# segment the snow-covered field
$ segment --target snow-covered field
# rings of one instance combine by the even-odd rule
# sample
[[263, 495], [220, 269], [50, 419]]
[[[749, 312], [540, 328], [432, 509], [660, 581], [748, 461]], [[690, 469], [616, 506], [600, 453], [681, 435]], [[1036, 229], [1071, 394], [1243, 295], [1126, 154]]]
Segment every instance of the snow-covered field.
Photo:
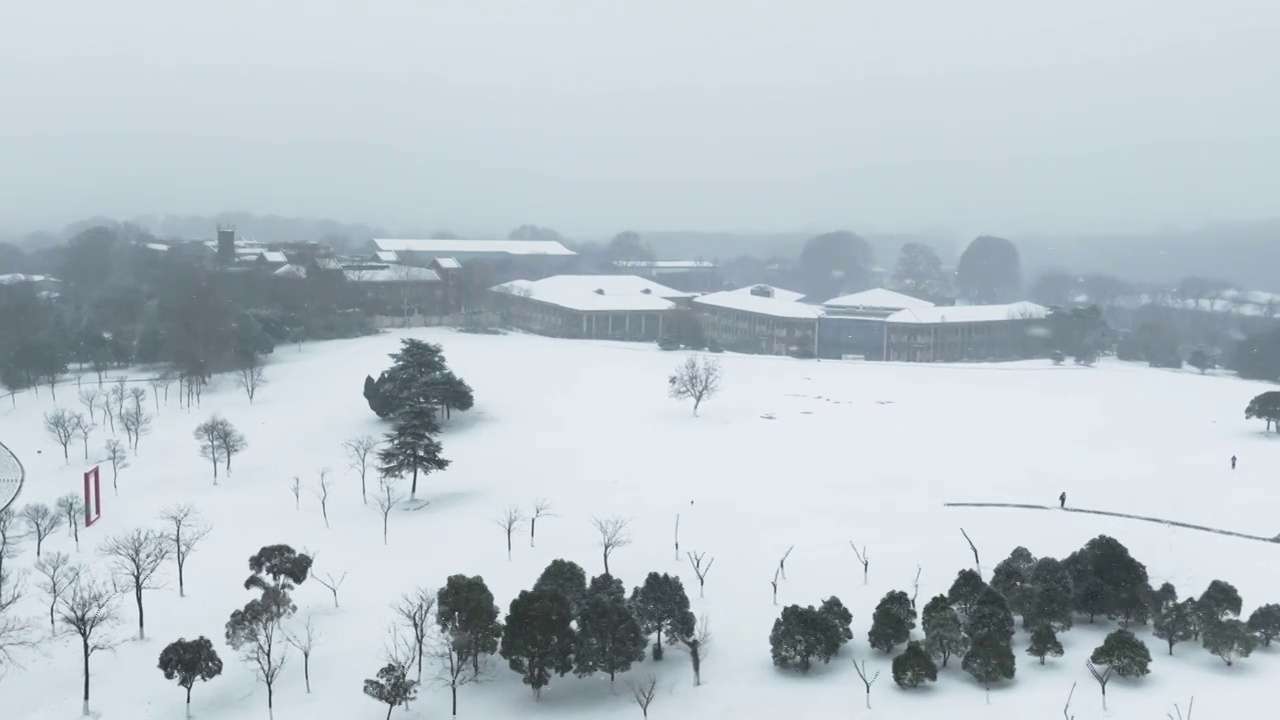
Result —
[[[602, 571], [591, 515], [631, 517], [634, 543], [613, 555], [610, 567], [631, 588], [652, 571], [678, 573], [715, 633], [701, 688], [694, 688], [687, 653], [674, 647], [661, 664], [646, 659], [629, 677], [654, 673], [661, 679], [651, 718], [1040, 718], [1057, 716], [1074, 681], [1076, 718], [1158, 718], [1195, 694], [1196, 718], [1262, 717], [1272, 710], [1280, 648], [1262, 649], [1230, 669], [1193, 643], [1179, 644], [1174, 658], [1143, 628], [1154, 659], [1149, 678], [1111, 683], [1109, 715], [1083, 662], [1112, 625], [1081, 626], [1061, 636], [1067, 653], [1043, 667], [1023, 653], [1028, 637], [1019, 630], [1017, 678], [989, 695], [954, 665], [924, 690], [900, 691], [889, 677], [889, 659], [865, 644], [873, 606], [891, 588], [909, 592], [919, 564], [921, 605], [974, 560], [959, 531], [963, 526], [981, 549], [985, 572], [1018, 545], [1061, 558], [1102, 532], [1119, 538], [1148, 568], [1154, 584], [1169, 580], [1186, 596], [1222, 577], [1239, 587], [1247, 613], [1263, 602], [1280, 602], [1279, 546], [1126, 520], [1053, 512], [943, 508], [944, 501], [1053, 502], [1064, 489], [1071, 505], [1145, 514], [1270, 536], [1280, 531], [1280, 441], [1243, 419], [1243, 407], [1264, 385], [1108, 362], [1095, 369], [1032, 364], [913, 367], [722, 355], [724, 390], [692, 418], [690, 406], [666, 398], [666, 376], [682, 355], [639, 346], [423, 330], [411, 335], [443, 343], [449, 364], [476, 389], [476, 409], [454, 417], [442, 439], [452, 467], [419, 486], [425, 509], [395, 511], [384, 547], [379, 514], [361, 503], [358, 478], [348, 469], [340, 443], [352, 436], [386, 430], [360, 396], [364, 376], [385, 369], [401, 335], [278, 348], [254, 405], [229, 378], [218, 378], [198, 410], [178, 410], [174, 391], [114, 495], [107, 489], [103, 519], [85, 532], [77, 555], [64, 527], [46, 544], [106, 573], [95, 546], [111, 533], [157, 523], [162, 507], [193, 502], [215, 529], [188, 564], [185, 600], [172, 581], [147, 595], [148, 641], [135, 641], [136, 619], [131, 599], [122, 600], [118, 647], [93, 659], [93, 708], [105, 719], [181, 718], [184, 694], [155, 668], [159, 650], [176, 637], [209, 636], [227, 664], [223, 676], [194, 688], [193, 711], [202, 720], [266, 717], [265, 690], [222, 639], [225, 620], [252, 596], [242, 588], [248, 557], [264, 544], [286, 543], [318, 553], [317, 572], [347, 575], [336, 610], [327, 590], [310, 580], [295, 592], [299, 620], [311, 614], [325, 636], [312, 657], [313, 694], [304, 693], [300, 658], [292, 658], [276, 690], [276, 720], [382, 718], [386, 710], [360, 692], [380, 666], [393, 599], [418, 585], [437, 587], [451, 574], [483, 575], [502, 609], [555, 558], [574, 559], [591, 575]], [[640, 718], [623, 681], [612, 695], [607, 678], [555, 677], [538, 702], [498, 657], [487, 682], [460, 690], [460, 715], [473, 718]], [[25, 667], [0, 679], [0, 718], [70, 719], [80, 713], [80, 660], [77, 642], [64, 634], [25, 658]], [[855, 638], [832, 663], [803, 676], [772, 667], [767, 636], [782, 604], [816, 604], [834, 593], [853, 611]], [[0, 406], [0, 437], [25, 463], [29, 479], [19, 503], [49, 502], [80, 487], [81, 462], [66, 463], [39, 420], [53, 405], [44, 391]], [[216, 487], [191, 431], [216, 410], [245, 432], [250, 445]], [[538, 496], [552, 500], [557, 516], [539, 521], [537, 547], [519, 541], [511, 563], [496, 518], [513, 502], [528, 508]], [[326, 466], [337, 480], [326, 531], [315, 498], [304, 491], [299, 512], [290, 488], [295, 475], [309, 488]], [[674, 559], [672, 530], [679, 512], [682, 547], [716, 558], [701, 600], [688, 561]], [[404, 719], [448, 716], [448, 690], [426, 687]], [[867, 712], [850, 657], [882, 672]], [[775, 608], [769, 584], [779, 557], [794, 544]], [[865, 586], [849, 540], [870, 551], [870, 584]], [[39, 618], [41, 595], [33, 587], [21, 611]], [[78, 410], [73, 385], [58, 392], [63, 405]], [[16, 565], [34, 563], [34, 545], [28, 542]]]

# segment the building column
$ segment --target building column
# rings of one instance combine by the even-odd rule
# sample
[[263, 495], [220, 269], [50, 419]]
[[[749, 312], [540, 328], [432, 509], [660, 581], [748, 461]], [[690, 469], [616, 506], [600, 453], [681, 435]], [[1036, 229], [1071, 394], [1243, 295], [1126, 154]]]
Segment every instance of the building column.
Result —
[[628, 339], [631, 337], [630, 332], [630, 323], [631, 313], [629, 312], [624, 316], [625, 324], [624, 331]]
[[588, 314], [584, 313], [581, 315], [582, 319], [582, 337], [586, 338], [589, 337], [587, 326], [588, 324]]
[[612, 323], [613, 317], [613, 313], [608, 313], [607, 330], [608, 334], [611, 338], [613, 335], [613, 328]]

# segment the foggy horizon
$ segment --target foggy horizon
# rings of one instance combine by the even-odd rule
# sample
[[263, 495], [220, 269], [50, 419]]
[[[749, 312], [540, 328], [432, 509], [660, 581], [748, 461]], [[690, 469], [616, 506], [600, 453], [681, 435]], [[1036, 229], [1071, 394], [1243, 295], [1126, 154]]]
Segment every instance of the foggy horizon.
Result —
[[1272, 192], [1280, 180], [1280, 104], [1268, 84], [1280, 64], [1280, 7], [1248, 0], [1206, 4], [1133, 0], [1120, 8], [1099, 0], [1045, 8], [1009, 0], [977, 0], [960, 7], [938, 0], [878, 4], [821, 0], [784, 6], [763, 2], [563, 3], [555, 9], [502, 2], [372, 2], [358, 12], [339, 13], [337, 4], [218, 2], [201, 11], [156, 0], [128, 0], [110, 6], [70, 0], [0, 10], [0, 83], [12, 112], [0, 117], [0, 163], [10, 170], [0, 182], [0, 233], [51, 230], [91, 216], [206, 215], [230, 211], [370, 224], [399, 234], [445, 229], [467, 236], [497, 236], [530, 222], [576, 237], [604, 237], [623, 229], [765, 234], [845, 229], [876, 233], [940, 232], [962, 236], [1148, 231], [1280, 218]]

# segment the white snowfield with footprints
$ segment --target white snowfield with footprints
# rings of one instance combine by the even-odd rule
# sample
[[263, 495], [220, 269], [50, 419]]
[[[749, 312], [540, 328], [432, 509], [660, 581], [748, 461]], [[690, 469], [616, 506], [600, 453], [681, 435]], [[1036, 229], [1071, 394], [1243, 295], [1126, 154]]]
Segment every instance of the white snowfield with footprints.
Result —
[[[173, 639], [207, 636], [226, 664], [222, 675], [193, 689], [192, 713], [202, 720], [267, 718], [266, 690], [223, 638], [227, 618], [254, 596], [243, 587], [251, 554], [282, 542], [316, 554], [315, 576], [346, 576], [337, 598], [312, 577], [293, 592], [296, 627], [310, 618], [321, 637], [310, 657], [311, 694], [305, 693], [301, 655], [293, 650], [275, 688], [275, 720], [383, 718], [387, 709], [361, 692], [382, 666], [396, 599], [418, 586], [437, 588], [453, 574], [483, 575], [502, 612], [556, 558], [572, 559], [593, 576], [603, 571], [593, 517], [628, 517], [631, 544], [614, 551], [609, 566], [631, 591], [653, 570], [681, 576], [696, 615], [709, 619], [712, 639], [697, 688], [686, 648], [670, 646], [662, 663], [647, 657], [611, 687], [606, 675], [553, 677], [538, 701], [503, 659], [493, 657], [483, 682], [459, 689], [459, 716], [474, 718], [641, 718], [629, 685], [654, 675], [658, 689], [647, 714], [656, 720], [683, 718], [1057, 718], [1074, 682], [1073, 717], [1162, 718], [1195, 695], [1195, 718], [1259, 718], [1274, 713], [1274, 679], [1280, 676], [1280, 647], [1262, 648], [1229, 667], [1194, 642], [1180, 643], [1172, 658], [1147, 625], [1136, 630], [1153, 655], [1149, 677], [1110, 682], [1106, 712], [1084, 661], [1115, 624], [1104, 620], [1059, 634], [1066, 654], [1039, 665], [1020, 626], [1014, 640], [1017, 677], [986, 692], [953, 660], [928, 687], [902, 691], [890, 679], [891, 656], [870, 649], [866, 637], [875, 604], [891, 589], [911, 592], [919, 566], [919, 607], [975, 564], [962, 527], [980, 550], [984, 577], [1017, 546], [1062, 559], [1099, 533], [1116, 537], [1146, 566], [1154, 586], [1171, 581], [1182, 596], [1199, 595], [1215, 577], [1236, 585], [1245, 611], [1280, 600], [1279, 545], [1121, 519], [1061, 512], [943, 507], [949, 501], [1055, 504], [1064, 490], [1070, 505], [1160, 517], [1270, 537], [1280, 531], [1280, 441], [1242, 413], [1264, 384], [1107, 361], [1095, 368], [1054, 367], [1047, 361], [1001, 365], [925, 366], [808, 361], [723, 354], [722, 390], [698, 410], [667, 397], [667, 376], [688, 354], [648, 346], [422, 330], [407, 335], [442, 344], [450, 367], [473, 387], [477, 405], [446, 422], [441, 440], [451, 467], [420, 481], [417, 498], [391, 514], [384, 546], [381, 517], [348, 464], [343, 441], [389, 431], [360, 395], [364, 378], [386, 368], [404, 333], [277, 348], [253, 404], [231, 377], [216, 377], [196, 409], [178, 409], [175, 386], [113, 489], [106, 464], [102, 519], [81, 532], [78, 552], [64, 523], [44, 543], [43, 553], [64, 552], [105, 581], [109, 564], [97, 549], [110, 536], [142, 527], [163, 530], [162, 510], [185, 502], [213, 529], [186, 562], [184, 598], [169, 560], [145, 597], [147, 639], [140, 641], [131, 591], [120, 598], [114, 645], [92, 657], [92, 709], [99, 717], [138, 720], [182, 718], [185, 693], [157, 669], [158, 654]], [[51, 638], [47, 605], [32, 573], [16, 612], [33, 619], [40, 642], [0, 679], [0, 718], [63, 720], [81, 714], [80, 640], [63, 631]], [[0, 438], [26, 465], [27, 481], [16, 507], [80, 492], [83, 453], [77, 438], [68, 463], [41, 423], [54, 404], [44, 388], [0, 405]], [[806, 675], [773, 667], [769, 631], [784, 605], [817, 605], [834, 594], [852, 611], [854, 639]], [[249, 443], [216, 485], [192, 431], [215, 413], [235, 424]], [[534, 548], [523, 525], [509, 561], [501, 517], [512, 504], [529, 513], [539, 497], [551, 501], [553, 515], [539, 520]], [[418, 699], [392, 718], [447, 717], [450, 691], [431, 683], [428, 667]], [[867, 711], [853, 659], [880, 673]], [[702, 598], [686, 552], [714, 559]], [[327, 528], [315, 493], [324, 468], [330, 484]], [[30, 571], [36, 560], [32, 538], [8, 566]], [[58, 406], [80, 411], [74, 383], [58, 387]], [[774, 605], [771, 585], [779, 560], [793, 545]], [[90, 436], [90, 455], [101, 459], [109, 429]], [[868, 583], [850, 541], [869, 556]], [[680, 551], [672, 547], [678, 513]]]

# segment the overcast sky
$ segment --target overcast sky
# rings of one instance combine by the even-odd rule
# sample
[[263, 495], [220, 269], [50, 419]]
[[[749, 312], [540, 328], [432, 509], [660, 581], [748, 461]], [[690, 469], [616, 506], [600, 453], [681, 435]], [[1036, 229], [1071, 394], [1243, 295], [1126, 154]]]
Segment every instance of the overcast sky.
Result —
[[470, 233], [499, 232], [526, 221], [584, 235], [625, 229], [780, 230], [845, 227], [881, 231], [943, 226], [967, 233], [1128, 229], [1280, 216], [1280, 3], [1275, 0], [525, 0], [3, 0], [0, 4], [0, 228], [25, 229], [101, 214], [252, 212], [327, 217], [399, 228], [447, 227]]

